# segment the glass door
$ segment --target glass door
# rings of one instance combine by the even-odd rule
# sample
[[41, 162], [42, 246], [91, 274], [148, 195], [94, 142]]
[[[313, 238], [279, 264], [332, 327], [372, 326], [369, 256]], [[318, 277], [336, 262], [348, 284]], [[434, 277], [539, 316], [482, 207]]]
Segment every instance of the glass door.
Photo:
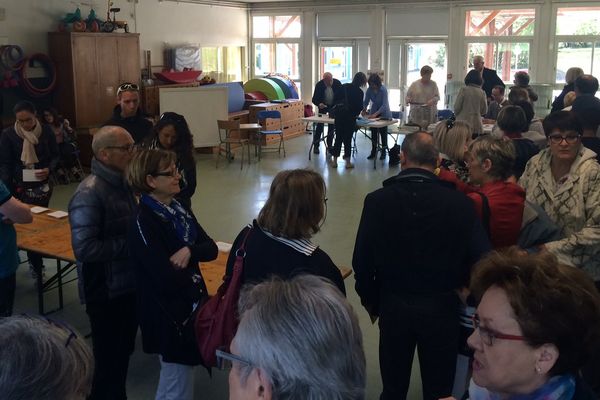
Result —
[[319, 80], [325, 72], [330, 72], [334, 77], [343, 83], [347, 83], [351, 82], [356, 68], [356, 46], [354, 41], [343, 42], [319, 41]]
[[428, 65], [433, 68], [432, 80], [436, 82], [440, 93], [440, 99], [438, 103], [438, 109], [445, 109], [445, 89], [447, 77], [447, 66], [446, 41], [441, 40], [433, 41], [428, 41], [405, 39], [392, 39], [388, 41], [388, 81], [390, 97], [390, 107], [394, 110], [406, 110], [406, 116], [409, 111], [405, 102], [407, 89], [412, 83], [420, 78], [420, 70], [423, 66]]

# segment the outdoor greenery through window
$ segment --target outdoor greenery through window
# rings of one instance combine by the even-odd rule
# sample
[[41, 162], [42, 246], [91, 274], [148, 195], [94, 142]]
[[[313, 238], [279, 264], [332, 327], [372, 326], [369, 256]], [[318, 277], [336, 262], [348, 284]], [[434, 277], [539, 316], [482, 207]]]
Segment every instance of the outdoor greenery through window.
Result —
[[512, 81], [515, 72], [520, 71], [529, 72], [532, 42], [535, 29], [535, 20], [536, 10], [532, 8], [520, 9], [472, 10], [466, 11], [465, 36], [467, 40], [467, 64], [469, 68], [473, 67], [472, 61], [475, 55], [480, 55], [484, 57], [484, 61], [487, 68], [495, 69], [503, 81], [508, 82]]
[[201, 47], [202, 67], [203, 73], [209, 76], [219, 82], [226, 82], [241, 81], [244, 79], [243, 74], [243, 47], [232, 46], [234, 47]]
[[586, 7], [558, 8], [557, 12], [556, 27], [556, 46], [557, 50], [556, 73], [556, 83], [561, 83], [565, 82], [565, 73], [570, 67], [577, 66], [581, 67], [585, 73], [596, 75], [600, 73], [600, 7]]
[[299, 15], [291, 15], [285, 16], [278, 15], [274, 16], [253, 16], [252, 21], [253, 55], [254, 63], [253, 76], [263, 76], [274, 72], [286, 75], [298, 84], [300, 83], [300, 53], [301, 31], [301, 19]]

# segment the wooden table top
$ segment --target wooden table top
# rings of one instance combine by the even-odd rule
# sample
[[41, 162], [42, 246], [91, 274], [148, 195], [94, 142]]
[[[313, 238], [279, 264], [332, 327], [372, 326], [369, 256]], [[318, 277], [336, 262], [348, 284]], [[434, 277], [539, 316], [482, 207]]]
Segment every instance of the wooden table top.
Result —
[[47, 257], [60, 259], [69, 262], [75, 262], [75, 258], [71, 244], [71, 231], [68, 217], [56, 218], [46, 215], [55, 210], [50, 210], [40, 214], [33, 214], [33, 222], [29, 224], [15, 224], [15, 228], [17, 233], [17, 245], [19, 249], [33, 251], [39, 253]]
[[[200, 267], [204, 281], [205, 281], [209, 295], [214, 295], [223, 281], [227, 261], [229, 252], [219, 251], [217, 258], [213, 261], [201, 263]], [[352, 271], [350, 268], [341, 266], [339, 268], [344, 279], [351, 275]]]
[[[17, 244], [20, 249], [33, 251], [48, 257], [55, 258], [69, 262], [76, 262], [71, 243], [71, 231], [68, 216], [58, 219], [47, 215], [51, 210], [47, 212], [39, 214], [33, 214], [33, 222], [29, 224], [15, 224], [15, 228], [17, 232]], [[209, 295], [214, 295], [221, 284], [224, 276], [228, 256], [230, 252], [219, 251], [217, 258], [213, 261], [201, 263], [200, 268], [208, 290]], [[349, 267], [340, 267], [344, 279], [351, 275], [352, 271]]]

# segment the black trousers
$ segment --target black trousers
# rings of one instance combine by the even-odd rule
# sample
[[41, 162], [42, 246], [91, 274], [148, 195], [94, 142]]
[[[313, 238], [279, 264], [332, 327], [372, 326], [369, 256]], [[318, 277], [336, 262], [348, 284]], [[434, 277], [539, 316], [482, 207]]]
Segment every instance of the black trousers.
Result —
[[86, 309], [91, 324], [93, 353], [95, 358], [95, 369], [90, 400], [127, 400], [126, 389], [126, 382], [129, 359], [134, 350], [138, 324], [136, 309], [136, 294], [129, 294], [103, 302], [88, 303]]
[[378, 137], [380, 137], [380, 141], [379, 142], [381, 146], [382, 149], [387, 149], [387, 134], [388, 130], [387, 126], [382, 128], [370, 128], [371, 134], [372, 148], [371, 152], [374, 153], [376, 152], [378, 143]]
[[344, 146], [344, 157], [351, 157], [352, 153], [352, 140], [356, 125], [355, 117], [351, 115], [340, 115], [335, 117], [335, 128], [337, 132], [334, 145], [331, 154], [335, 157], [339, 157], [340, 155], [342, 143]]
[[16, 284], [16, 274], [14, 273], [8, 277], [0, 278], [0, 318], [4, 317], [8, 317], [12, 315], [13, 309], [15, 292]]
[[[586, 365], [582, 369], [582, 373], [584, 381], [591, 387], [594, 393], [598, 396], [600, 396], [600, 343], [597, 343]], [[600, 280], [594, 283], [600, 293]]]
[[390, 293], [384, 291], [381, 296], [379, 325], [380, 331], [380, 342], [379, 346], [380, 366], [383, 384], [383, 391], [379, 400], [402, 400], [407, 398], [415, 347], [417, 348], [422, 379], [423, 399], [432, 400], [450, 396], [453, 388], [459, 336], [459, 322], [457, 310], [458, 298], [454, 293], [431, 295], [417, 295]]
[[[324, 129], [324, 123], [318, 123], [314, 131], [313, 136], [313, 142], [315, 146], [318, 146], [320, 142], [320, 139]], [[328, 147], [332, 147], [332, 144], [334, 139], [336, 128], [334, 124], [328, 124], [328, 130], [327, 134], [326, 141]]]

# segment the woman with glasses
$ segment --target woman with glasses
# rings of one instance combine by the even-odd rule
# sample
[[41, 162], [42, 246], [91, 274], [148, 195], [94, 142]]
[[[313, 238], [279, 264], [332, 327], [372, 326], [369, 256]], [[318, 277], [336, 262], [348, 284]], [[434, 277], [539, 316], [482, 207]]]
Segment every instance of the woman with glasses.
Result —
[[554, 256], [548, 253], [524, 257], [514, 251], [494, 254], [476, 264], [471, 280], [471, 290], [478, 303], [477, 310], [473, 318], [474, 332], [468, 339], [469, 346], [474, 350], [473, 373], [469, 391], [470, 400], [509, 399], [543, 400], [548, 399], [572, 400], [596, 399], [587, 386], [579, 377], [579, 371], [589, 358], [600, 340], [600, 297], [589, 277], [582, 270], [559, 264]]
[[162, 150], [142, 150], [135, 154], [129, 166], [128, 180], [133, 189], [141, 194], [138, 211], [129, 232], [129, 249], [136, 277], [136, 288], [138, 299], [138, 313], [144, 352], [159, 355], [161, 369], [156, 399], [193, 399], [193, 367], [199, 364], [201, 360], [193, 334], [193, 311], [207, 295], [206, 287], [199, 270], [198, 262], [214, 260], [217, 256], [217, 246], [198, 223], [194, 216], [175, 199], [180, 190], [180, 175], [175, 165], [176, 157], [174, 153]]
[[527, 200], [542, 207], [555, 224], [560, 228], [562, 239], [539, 245], [539, 251], [548, 251], [557, 256], [560, 262], [581, 268], [588, 273], [600, 289], [600, 206], [600, 167], [595, 159], [596, 154], [581, 144], [582, 127], [576, 116], [569, 112], [562, 111], [548, 115], [544, 120], [544, 128], [550, 146], [529, 160], [519, 183], [526, 191]]
[[242, 294], [239, 304], [240, 323], [229, 353], [217, 350], [217, 358], [222, 366], [230, 366], [229, 381], [229, 400], [257, 399], [274, 400], [304, 399], [309, 400], [365, 400], [366, 366], [361, 333], [357, 316], [351, 306], [331, 282], [316, 276], [302, 275], [286, 281], [275, 279], [267, 281], [250, 288]]
[[151, 149], [161, 149], [175, 152], [177, 157], [176, 167], [181, 176], [180, 181], [180, 191], [175, 197], [181, 204], [189, 210], [191, 210], [191, 199], [195, 192], [196, 186], [196, 166], [193, 154], [193, 138], [185, 118], [181, 115], [173, 112], [167, 112], [162, 114], [160, 120], [154, 127], [152, 136], [149, 138], [147, 147]]
[[274, 275], [286, 279], [303, 272], [329, 278], [345, 295], [345, 288], [341, 272], [326, 253], [318, 246], [310, 241], [311, 237], [319, 231], [326, 216], [326, 188], [323, 178], [319, 173], [306, 169], [282, 170], [275, 177], [271, 185], [268, 198], [260, 212], [257, 219], [243, 229], [234, 241], [227, 263], [227, 274], [231, 276], [236, 257], [236, 251], [240, 246], [249, 228], [253, 230], [247, 236], [245, 247], [246, 255], [243, 269], [242, 282], [258, 283]]

